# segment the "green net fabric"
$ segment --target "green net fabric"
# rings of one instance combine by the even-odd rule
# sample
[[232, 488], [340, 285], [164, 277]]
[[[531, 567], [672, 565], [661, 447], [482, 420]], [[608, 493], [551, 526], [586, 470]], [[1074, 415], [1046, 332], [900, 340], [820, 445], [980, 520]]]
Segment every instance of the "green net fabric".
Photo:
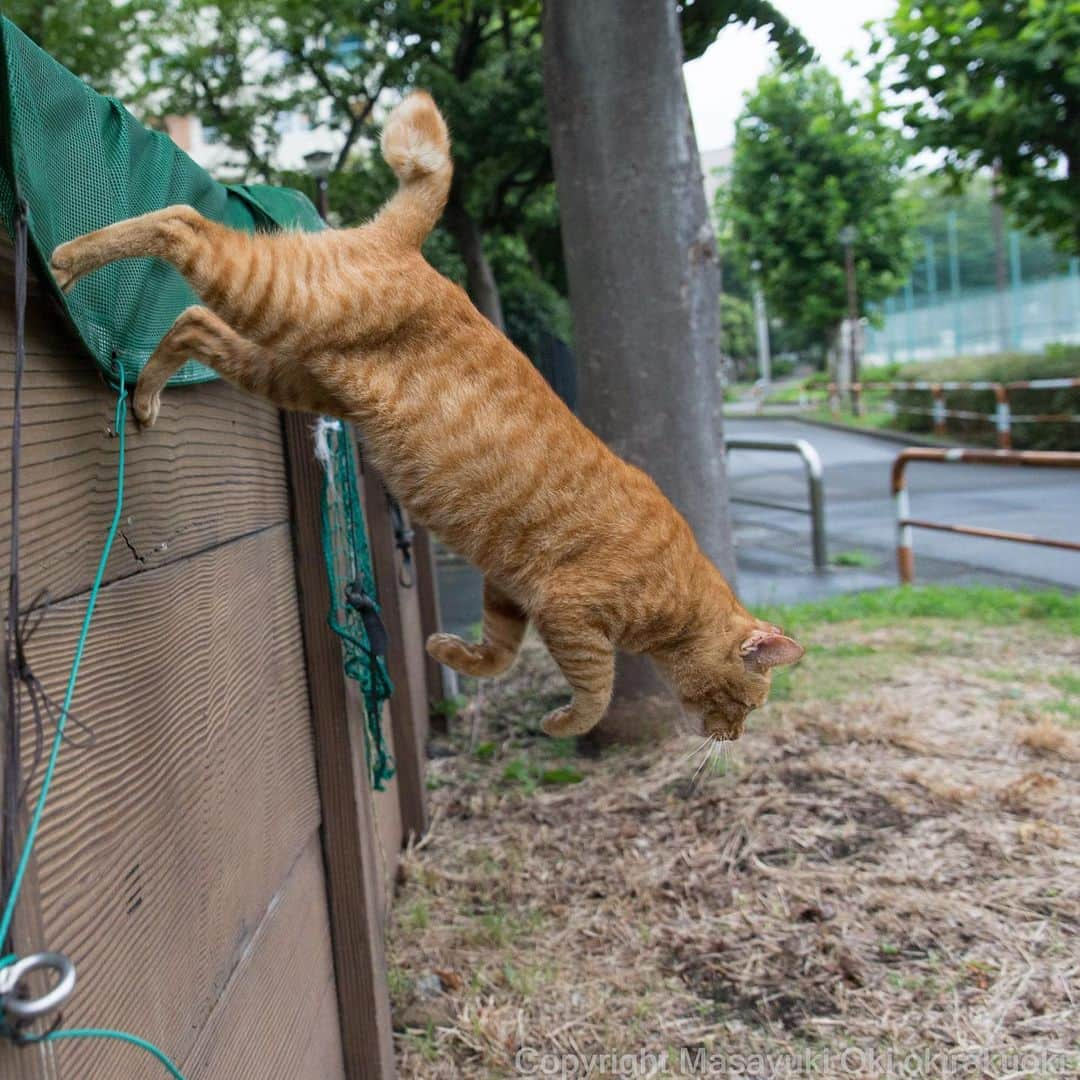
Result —
[[[42, 281], [50, 283], [92, 356], [112, 381], [131, 384], [179, 313], [198, 299], [174, 268], [153, 259], [123, 260], [86, 277], [66, 297], [53, 282], [48, 267], [50, 254], [60, 243], [120, 220], [175, 204], [189, 204], [209, 218], [243, 230], [320, 229], [324, 226], [310, 201], [299, 192], [271, 187], [218, 184], [163, 134], [145, 129], [119, 102], [96, 93], [31, 42], [10, 20], [0, 17], [0, 215], [10, 237], [20, 203], [27, 216], [31, 257]], [[373, 781], [380, 789], [394, 773], [380, 727], [382, 705], [392, 690], [383, 659], [372, 645], [371, 611], [378, 612], [350, 433], [343, 425], [329, 425], [324, 443], [323, 540], [332, 601], [328, 621], [342, 641], [346, 671], [362, 688], [367, 713], [368, 755]], [[190, 361], [171, 379], [171, 384], [204, 382], [218, 377], [211, 369]], [[368, 600], [367, 614], [350, 601], [349, 594]]]
[[[10, 237], [16, 201], [22, 200], [27, 208], [32, 257], [42, 281], [50, 281], [48, 259], [58, 244], [113, 222], [183, 202], [214, 220], [246, 230], [292, 227], [315, 230], [323, 226], [311, 202], [300, 192], [263, 186], [225, 186], [216, 182], [165, 135], [145, 128], [117, 101], [97, 94], [34, 44], [6, 18], [0, 17], [0, 212]], [[96, 362], [114, 379], [121, 374], [131, 384], [178, 313], [198, 300], [174, 268], [154, 259], [121, 260], [85, 278], [66, 296], [53, 287]], [[207, 368], [190, 361], [171, 380], [173, 384], [205, 381], [217, 377]]]

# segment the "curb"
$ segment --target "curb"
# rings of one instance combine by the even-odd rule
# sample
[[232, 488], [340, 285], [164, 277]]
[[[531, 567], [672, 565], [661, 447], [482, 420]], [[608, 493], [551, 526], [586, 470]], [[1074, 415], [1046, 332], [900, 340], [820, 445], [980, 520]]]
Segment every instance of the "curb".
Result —
[[776, 421], [781, 420], [792, 421], [836, 431], [858, 434], [904, 446], [921, 446], [933, 448], [951, 448], [965, 445], [953, 441], [936, 439], [912, 433], [858, 427], [853, 425], [807, 417], [796, 413], [766, 412], [749, 414], [726, 414], [723, 420], [767, 420]]

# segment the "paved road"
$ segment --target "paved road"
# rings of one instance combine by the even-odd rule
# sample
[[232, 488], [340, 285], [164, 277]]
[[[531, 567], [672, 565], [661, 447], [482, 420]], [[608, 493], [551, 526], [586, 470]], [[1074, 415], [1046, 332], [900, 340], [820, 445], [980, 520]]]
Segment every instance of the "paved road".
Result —
[[[889, 489], [890, 466], [902, 446], [854, 432], [837, 431], [798, 421], [728, 418], [724, 431], [731, 436], [786, 439], [805, 438], [815, 446], [824, 464], [829, 554], [858, 553], [872, 565], [855, 567], [834, 566], [824, 573], [814, 572], [810, 556], [809, 523], [807, 516], [735, 504], [739, 594], [747, 604], [784, 603], [896, 584], [894, 511]], [[975, 466], [915, 464], [907, 469], [914, 517], [1072, 539], [1080, 538], [1080, 471], [1022, 470]], [[916, 580], [1080, 589], [1080, 553], [915, 530]], [[807, 493], [802, 464], [796, 455], [736, 450], [728, 461], [732, 494], [806, 505]], [[441, 561], [439, 575], [444, 625], [459, 633], [480, 620], [480, 576], [464, 563]]]
[[[827, 525], [831, 555], [858, 550], [877, 562], [872, 568], [836, 568], [825, 575], [814, 575], [809, 564], [808, 518], [735, 504], [740, 590], [750, 601], [781, 600], [894, 583], [894, 512], [889, 489], [890, 466], [901, 446], [854, 432], [837, 431], [793, 420], [728, 419], [724, 432], [730, 436], [788, 439], [805, 438], [815, 446], [824, 464]], [[913, 517], [1070, 539], [1080, 538], [1080, 472], [959, 465], [915, 464], [907, 469]], [[1055, 586], [1080, 590], [1080, 553], [917, 530], [914, 534], [917, 580]], [[728, 462], [732, 494], [805, 504], [806, 494], [801, 464], [796, 456], [735, 450]]]

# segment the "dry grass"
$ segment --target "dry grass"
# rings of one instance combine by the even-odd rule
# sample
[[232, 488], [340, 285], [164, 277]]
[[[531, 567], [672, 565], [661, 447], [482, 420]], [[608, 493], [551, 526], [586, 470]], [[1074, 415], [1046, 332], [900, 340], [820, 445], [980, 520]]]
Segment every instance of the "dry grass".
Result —
[[[478, 708], [456, 721], [455, 755], [431, 761], [435, 823], [429, 837], [403, 863], [389, 947], [401, 1075], [428, 1078], [513, 1076], [518, 1048], [576, 1056], [667, 1051], [674, 1076], [682, 1047], [755, 1055], [867, 1049], [948, 1052], [1024, 1050], [1072, 1054], [1033, 1070], [983, 1058], [975, 1077], [1074, 1075], [1080, 1039], [1080, 796], [1079, 735], [1058, 703], [1080, 660], [1080, 641], [1030, 625], [1008, 629], [910, 620], [901, 628], [866, 631], [852, 623], [815, 628], [814, 647], [736, 748], [692, 793], [684, 783], [695, 765], [690, 738], [658, 750], [618, 750], [592, 760], [534, 733], [540, 715], [563, 691], [544, 654], [533, 644], [512, 677], [488, 687]], [[818, 1075], [888, 1076], [881, 1064], [844, 1073], [819, 1067]], [[798, 1075], [773, 1061], [759, 1075]], [[588, 1075], [590, 1069], [565, 1066], [553, 1075]]]

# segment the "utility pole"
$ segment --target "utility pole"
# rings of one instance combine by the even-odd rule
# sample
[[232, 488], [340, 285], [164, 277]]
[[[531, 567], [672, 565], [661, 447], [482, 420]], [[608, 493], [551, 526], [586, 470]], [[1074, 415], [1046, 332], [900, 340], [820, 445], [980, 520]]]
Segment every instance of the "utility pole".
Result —
[[[840, 238], [845, 250], [845, 270], [847, 291], [849, 345], [850, 377], [853, 385], [860, 383], [860, 359], [858, 353], [858, 303], [855, 264], [854, 244], [858, 233], [852, 224], [841, 229]], [[861, 394], [852, 390], [853, 410], [857, 416], [862, 414]]]
[[760, 281], [760, 272], [762, 265], [759, 260], [754, 260], [751, 266], [754, 274], [753, 297], [756, 329], [759, 375], [764, 390], [771, 384], [771, 347], [765, 297]]
[[316, 207], [317, 211], [324, 222], [328, 220], [328, 179], [333, 159], [333, 155], [329, 151], [317, 150], [304, 155], [304, 161], [315, 181], [316, 189]]
[[998, 305], [998, 338], [1001, 351], [1008, 351], [1008, 319], [1006, 311], [1006, 293], [1008, 285], [1004, 229], [1004, 214], [1002, 205], [1000, 187], [1001, 163], [998, 158], [993, 164], [991, 194], [992, 226], [995, 254], [995, 274]]
[[960, 302], [960, 276], [959, 259], [958, 214], [953, 210], [948, 213], [947, 224], [950, 289], [953, 313], [954, 355], [959, 355], [961, 351], [963, 329]]

